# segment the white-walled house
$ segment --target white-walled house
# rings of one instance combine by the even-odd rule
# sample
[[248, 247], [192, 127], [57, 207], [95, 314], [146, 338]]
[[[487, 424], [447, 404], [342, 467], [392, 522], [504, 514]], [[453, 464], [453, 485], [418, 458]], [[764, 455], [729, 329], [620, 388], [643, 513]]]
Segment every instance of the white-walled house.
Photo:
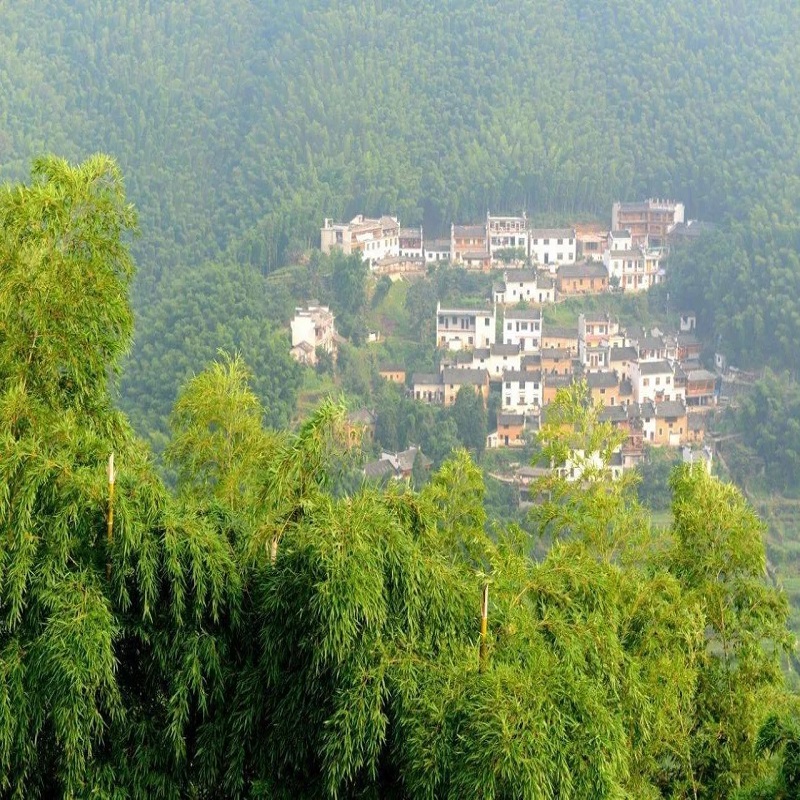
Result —
[[531, 229], [529, 233], [530, 247], [530, 257], [534, 262], [547, 267], [554, 275], [561, 264], [570, 264], [576, 262], [577, 244], [576, 233], [574, 229], [560, 228], [558, 229]]
[[655, 402], [676, 400], [676, 393], [673, 369], [670, 363], [665, 360], [654, 361], [634, 362], [630, 364], [630, 377], [633, 393], [633, 400], [639, 404], [649, 400]]
[[326, 218], [321, 229], [321, 249], [323, 253], [328, 253], [335, 249], [340, 249], [347, 255], [360, 251], [363, 260], [371, 264], [381, 259], [399, 255], [400, 225], [397, 218], [386, 215], [374, 219], [358, 215], [347, 223], [338, 223]]
[[503, 280], [495, 284], [493, 288], [493, 294], [494, 302], [503, 305], [514, 305], [522, 301], [530, 303], [540, 304], [551, 303], [555, 301], [555, 289], [553, 279], [548, 275], [541, 274], [536, 270], [519, 269], [505, 271]]
[[501, 396], [501, 406], [504, 412], [538, 412], [543, 404], [543, 387], [541, 371], [526, 371], [510, 370], [505, 372], [502, 379]]
[[473, 368], [484, 369], [489, 371], [490, 381], [496, 382], [502, 380], [503, 373], [508, 370], [521, 370], [521, 352], [519, 346], [515, 344], [496, 343], [487, 348], [476, 348], [472, 353], [472, 359], [469, 363], [465, 362], [460, 362], [454, 365], [458, 368]]
[[487, 213], [487, 229], [489, 250], [493, 260], [498, 250], [518, 249], [523, 251], [525, 259], [529, 254], [529, 241], [527, 216], [524, 212], [521, 216], [512, 216], [492, 215]]
[[442, 308], [440, 303], [437, 303], [436, 324], [436, 341], [438, 347], [453, 350], [463, 350], [488, 347], [496, 342], [496, 321], [494, 309]]
[[509, 345], [518, 345], [521, 351], [528, 352], [537, 350], [541, 347], [542, 327], [542, 317], [540, 309], [507, 309], [504, 314], [503, 327], [503, 343]]
[[297, 307], [290, 323], [292, 342], [292, 354], [295, 359], [312, 365], [316, 363], [316, 352], [318, 348], [335, 357], [336, 345], [335, 317], [327, 306], [311, 305], [303, 308]]

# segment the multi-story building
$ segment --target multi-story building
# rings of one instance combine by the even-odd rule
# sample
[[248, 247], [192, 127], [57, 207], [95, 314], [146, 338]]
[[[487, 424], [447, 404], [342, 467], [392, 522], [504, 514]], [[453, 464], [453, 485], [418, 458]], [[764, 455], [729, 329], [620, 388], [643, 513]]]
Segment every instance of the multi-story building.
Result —
[[655, 361], [633, 362], [630, 366], [630, 378], [633, 390], [633, 400], [638, 403], [642, 403], [646, 401], [658, 402], [674, 400], [676, 392], [673, 379], [673, 368], [667, 360]]
[[320, 349], [334, 357], [336, 353], [336, 340], [335, 317], [327, 306], [312, 305], [304, 308], [296, 308], [294, 316], [290, 323], [292, 338], [292, 355], [298, 360], [312, 365], [316, 363], [316, 351]]
[[436, 339], [438, 347], [454, 350], [472, 349], [476, 347], [488, 347], [496, 342], [496, 321], [494, 309], [444, 308], [437, 302], [437, 326]]
[[[662, 251], [638, 245], [634, 245], [626, 249], [609, 249], [604, 253], [603, 262], [608, 272], [611, 283], [616, 285], [625, 293], [645, 291], [663, 281], [664, 273], [662, 266]], [[617, 242], [612, 242], [612, 247], [616, 246]]]
[[412, 376], [412, 396], [419, 401], [430, 404], [441, 404], [443, 401], [443, 396], [444, 392], [440, 374], [436, 373], [414, 373]]
[[525, 442], [526, 416], [522, 413], [511, 413], [502, 411], [497, 413], [497, 428], [494, 437], [494, 447], [519, 447], [524, 446]]
[[504, 305], [515, 305], [521, 301], [539, 304], [554, 302], [554, 285], [550, 276], [541, 275], [535, 270], [520, 269], [505, 271], [503, 280], [493, 285], [493, 296], [496, 303]]
[[574, 358], [578, 356], [578, 332], [573, 328], [560, 326], [556, 326], [543, 323], [542, 337], [541, 344], [542, 349], [551, 348], [563, 348], [568, 350]]
[[458, 393], [462, 388], [467, 387], [478, 393], [481, 397], [485, 406], [488, 400], [489, 390], [489, 375], [486, 369], [456, 369], [446, 368], [440, 373], [443, 390], [443, 401], [445, 406], [450, 406], [455, 403]]
[[447, 262], [451, 259], [451, 239], [435, 239], [428, 242], [424, 242], [424, 258], [427, 263], [434, 263], [442, 261]]
[[608, 291], [609, 281], [608, 273], [604, 265], [596, 262], [586, 262], [578, 264], [567, 264], [557, 267], [557, 290], [560, 295], [578, 295], [603, 293]]
[[541, 373], [537, 371], [523, 371], [509, 370], [503, 374], [502, 393], [502, 411], [507, 412], [538, 412], [543, 403], [543, 386]]
[[485, 369], [489, 372], [490, 380], [496, 382], [502, 380], [503, 373], [508, 370], [519, 370], [521, 366], [521, 352], [518, 344], [512, 344], [496, 343], [487, 348], [475, 349], [472, 354], [472, 359], [468, 365], [456, 365], [461, 367], [468, 366], [472, 368]]
[[642, 202], [615, 202], [612, 207], [612, 231], [625, 229], [630, 232], [633, 243], [655, 248], [666, 248], [668, 235], [677, 223], [684, 223], [685, 209], [683, 204], [675, 201], [650, 198]]
[[486, 225], [461, 225], [451, 224], [451, 262], [475, 267], [475, 261], [481, 266], [490, 261]]
[[397, 218], [385, 215], [377, 219], [367, 218], [362, 215], [357, 215], [348, 223], [338, 223], [326, 218], [321, 231], [321, 249], [324, 254], [338, 248], [348, 255], [359, 252], [364, 260], [371, 264], [383, 258], [399, 255], [400, 225]]
[[652, 440], [654, 444], [676, 447], [688, 441], [688, 424], [686, 406], [680, 401], [673, 400], [655, 403], [655, 436]]
[[594, 223], [584, 223], [575, 225], [576, 237], [576, 260], [601, 261], [606, 248], [606, 244], [607, 232], [602, 225]]
[[605, 406], [612, 406], [619, 405], [621, 401], [620, 392], [620, 383], [618, 375], [613, 372], [591, 372], [586, 377], [587, 386], [593, 402]]
[[609, 351], [609, 367], [618, 373], [622, 381], [630, 380], [631, 366], [634, 362], [638, 362], [638, 352], [636, 348], [631, 346], [625, 346], [623, 347], [612, 347]]
[[529, 254], [529, 243], [527, 215], [523, 212], [522, 216], [493, 216], [487, 213], [486, 229], [488, 234], [489, 249], [493, 259], [499, 250], [518, 250], [523, 258], [527, 258]]
[[573, 373], [573, 354], [569, 348], [542, 348], [540, 352], [542, 373], [547, 376], [552, 375], [568, 375]]
[[401, 385], [405, 385], [406, 375], [406, 370], [404, 366], [400, 364], [381, 364], [378, 369], [380, 377], [390, 382], [396, 383]]
[[686, 392], [686, 404], [696, 408], [714, 405], [716, 402], [716, 384], [717, 380], [714, 374], [704, 369], [691, 370], [687, 373]]
[[399, 245], [398, 243], [399, 256], [409, 258], [424, 258], [424, 240], [422, 226], [418, 228], [400, 228], [399, 233]]
[[539, 349], [541, 345], [542, 327], [541, 309], [506, 309], [503, 324], [503, 343], [509, 345], [518, 345], [521, 351], [526, 352]]
[[572, 264], [576, 261], [577, 245], [575, 229], [560, 228], [558, 229], [531, 229], [528, 234], [530, 243], [530, 258], [535, 262], [548, 268], [551, 273], [555, 273], [561, 264]]

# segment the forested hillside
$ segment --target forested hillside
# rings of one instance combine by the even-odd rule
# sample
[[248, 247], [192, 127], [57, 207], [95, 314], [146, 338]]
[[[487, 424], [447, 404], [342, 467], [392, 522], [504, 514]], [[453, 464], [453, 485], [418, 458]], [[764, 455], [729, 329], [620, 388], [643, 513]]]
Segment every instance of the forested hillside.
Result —
[[323, 215], [396, 211], [404, 222], [445, 222], [524, 206], [534, 215], [608, 214], [612, 200], [653, 194], [684, 199], [690, 215], [713, 219], [742, 214], [756, 200], [786, 212], [797, 206], [799, 98], [796, 89], [800, 59], [793, 32], [800, 28], [800, 7], [790, 0], [718, 4], [683, 1], [662, 4], [534, 0], [523, 3], [401, 0], [397, 2], [250, 2], [243, 0], [119, 4], [97, 0], [77, 0], [68, 7], [50, 0], [22, 0], [4, 6], [0, 28], [0, 176], [22, 178], [32, 157], [49, 150], [74, 159], [99, 149], [117, 156], [142, 216], [142, 236], [135, 246], [142, 274], [150, 279], [181, 260], [194, 262], [226, 253], [269, 270], [315, 238]]
[[[121, 402], [143, 431], [161, 430], [180, 379], [201, 368], [209, 349], [219, 345], [247, 351], [253, 338], [244, 322], [222, 318], [210, 293], [242, 268], [269, 274], [317, 241], [321, 219], [363, 213], [397, 213], [404, 224], [425, 223], [429, 232], [497, 210], [521, 209], [543, 222], [608, 217], [612, 201], [652, 195], [680, 198], [693, 218], [741, 220], [745, 237], [788, 240], [773, 230], [798, 216], [800, 157], [798, 142], [800, 55], [793, 33], [800, 28], [800, 6], [791, 0], [723, 3], [629, 3], [623, 8], [610, 0], [528, 0], [523, 3], [403, 0], [383, 2], [213, 0], [113, 3], [108, 0], [18, 0], [0, 11], [0, 179], [21, 179], [35, 156], [49, 151], [77, 161], [98, 150], [117, 157], [140, 215], [140, 234], [133, 244], [139, 272], [132, 289], [138, 332]], [[780, 269], [755, 294], [731, 293], [730, 288], [758, 284], [762, 259], [773, 265], [774, 253], [745, 251], [735, 277], [728, 274], [733, 254], [724, 238], [712, 266], [673, 290], [678, 297], [693, 291], [708, 299], [700, 323], [728, 335], [732, 307], [743, 361], [765, 358], [781, 369], [767, 333], [750, 336], [749, 303], [757, 296], [765, 320], [782, 317], [781, 342], [800, 337], [800, 308], [781, 298]], [[172, 329], [176, 287], [226, 329], [216, 339], [199, 324], [201, 345], [187, 333], [149, 347], [156, 332]], [[273, 305], [262, 333], [270, 343], [287, 318]], [[267, 407], [293, 403], [292, 380], [280, 398], [261, 395]], [[194, 326], [190, 312], [180, 310], [183, 332]], [[709, 281], [718, 274], [724, 292]]]

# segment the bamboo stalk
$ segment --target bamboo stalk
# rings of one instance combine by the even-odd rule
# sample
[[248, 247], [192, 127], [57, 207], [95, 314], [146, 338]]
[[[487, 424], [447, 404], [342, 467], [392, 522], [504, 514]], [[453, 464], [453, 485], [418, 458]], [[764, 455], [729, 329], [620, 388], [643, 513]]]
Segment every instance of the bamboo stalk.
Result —
[[111, 579], [111, 548], [113, 540], [114, 508], [114, 495], [116, 474], [114, 464], [114, 455], [112, 451], [109, 457], [108, 464], [108, 504], [107, 527], [107, 557], [106, 572], [107, 580]]
[[479, 656], [479, 668], [480, 672], [484, 672], [486, 667], [487, 655], [488, 614], [488, 595], [489, 587], [487, 582], [482, 587], [481, 610], [480, 639]]

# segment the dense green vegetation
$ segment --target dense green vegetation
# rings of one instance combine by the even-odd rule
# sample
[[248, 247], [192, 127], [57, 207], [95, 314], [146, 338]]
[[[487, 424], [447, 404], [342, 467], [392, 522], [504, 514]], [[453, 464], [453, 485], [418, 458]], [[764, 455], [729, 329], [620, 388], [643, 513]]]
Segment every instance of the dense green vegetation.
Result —
[[99, 156], [75, 168], [53, 158], [37, 162], [31, 184], [0, 192], [0, 529], [0, 797], [273, 797], [710, 798], [790, 797], [797, 787], [798, 715], [779, 668], [790, 646], [785, 598], [764, 580], [763, 527], [738, 491], [695, 467], [672, 473], [672, 528], [656, 536], [628, 481], [610, 482], [601, 457], [612, 451], [617, 435], [577, 387], [559, 394], [540, 436], [545, 461], [576, 464], [586, 454], [581, 484], [550, 476], [537, 488], [548, 496], [531, 519], [549, 545], [539, 558], [531, 555], [535, 541], [514, 525], [486, 532], [483, 478], [465, 451], [457, 449], [419, 492], [403, 484], [342, 490], [334, 471], [342, 441], [344, 410], [328, 401], [294, 433], [270, 430], [242, 359], [225, 356], [184, 384], [171, 417], [166, 459], [177, 480], [170, 490], [156, 477], [148, 450], [110, 400], [109, 382], [132, 338], [132, 315], [126, 298], [133, 267], [123, 236], [135, 223], [114, 162]]
[[[130, 4], [77, 0], [66, 9], [54, 0], [22, 0], [4, 6], [0, 22], [0, 178], [23, 179], [32, 158], [49, 150], [77, 160], [99, 150], [115, 155], [127, 177], [129, 194], [141, 211], [134, 304], [141, 322], [122, 393], [136, 426], [163, 444], [164, 419], [178, 384], [217, 345], [250, 351], [247, 337], [272, 335], [229, 319], [217, 338], [201, 323], [198, 344], [185, 334], [170, 353], [154, 345], [150, 332], [172, 329], [176, 288], [197, 310], [214, 307], [216, 288], [239, 278], [257, 293], [257, 282], [244, 269], [269, 274], [315, 243], [322, 218], [393, 211], [408, 225], [425, 221], [429, 234], [492, 210], [527, 208], [532, 217], [547, 222], [585, 216], [607, 219], [613, 199], [671, 195], [686, 202], [689, 214], [723, 223], [719, 238], [685, 268], [676, 267], [675, 295], [701, 311], [700, 324], [722, 337], [735, 361], [792, 360], [776, 367], [797, 370], [792, 348], [800, 318], [795, 307], [799, 156], [797, 141], [799, 58], [793, 33], [800, 25], [800, 7], [786, 0], [727, 5], [680, 0], [669, 4], [632, 3], [623, 12], [608, 0], [488, 2], [304, 3], [209, 0]], [[287, 395], [279, 401], [274, 419], [285, 419]]]
[[667, 4], [632, 3], [623, 14], [610, 0], [512, 3], [402, 1], [389, 6], [374, 2], [255, 3], [248, 0], [206, 0], [125, 5], [77, 0], [66, 13], [58, 3], [22, 0], [4, 8], [0, 48], [3, 109], [0, 157], [3, 176], [23, 177], [31, 157], [48, 148], [74, 158], [100, 148], [115, 154], [129, 178], [131, 196], [142, 210], [142, 238], [136, 247], [144, 275], [159, 275], [183, 260], [197, 262], [226, 252], [269, 271], [315, 239], [323, 216], [396, 211], [405, 222], [448, 223], [452, 217], [481, 217], [488, 208], [527, 208], [534, 215], [608, 214], [613, 199], [667, 194], [686, 200], [690, 214], [704, 218], [745, 217], [756, 202], [783, 216], [796, 208], [798, 164], [796, 141], [798, 55], [794, 40], [800, 9], [785, 0], [725, 5], [683, 1]]

